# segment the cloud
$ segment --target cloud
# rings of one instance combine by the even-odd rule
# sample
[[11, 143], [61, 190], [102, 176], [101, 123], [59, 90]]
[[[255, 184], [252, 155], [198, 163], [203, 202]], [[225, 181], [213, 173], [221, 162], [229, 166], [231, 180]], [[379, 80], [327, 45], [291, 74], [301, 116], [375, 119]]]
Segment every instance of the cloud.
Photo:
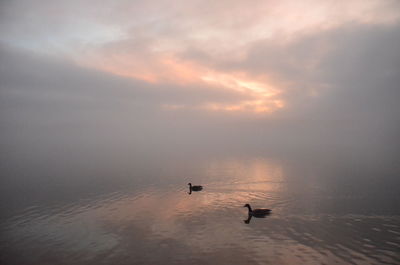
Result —
[[118, 142], [121, 147], [128, 141], [134, 146], [154, 145], [168, 139], [169, 144], [210, 145], [223, 142], [227, 146], [304, 146], [324, 143], [359, 142], [361, 147], [377, 134], [380, 141], [388, 141], [399, 131], [398, 124], [399, 110], [397, 106], [399, 76], [399, 9], [397, 1], [350, 1], [346, 3], [311, 1], [305, 3], [256, 1], [251, 5], [242, 1], [217, 2], [184, 1], [180, 2], [160, 1], [138, 2], [124, 1], [108, 2], [99, 8], [93, 1], [60, 3], [49, 1], [14, 1], [2, 3], [1, 40], [1, 116], [5, 138], [34, 140], [33, 135], [45, 142], [54, 137], [70, 142], [74, 139], [82, 144], [91, 143], [101, 146]]
[[186, 1], [168, 1], [164, 0], [150, 1], [129, 1], [125, 0], [111, 1], [103, 1], [100, 6], [95, 0], [76, 1], [19, 0], [15, 1], [3, 1], [1, 11], [1, 22], [2, 39], [16, 42], [26, 40], [43, 44], [57, 42], [61, 45], [69, 45], [74, 42], [89, 43], [93, 44], [115, 40], [127, 37], [140, 38], [144, 35], [161, 41], [160, 45], [171, 43], [175, 47], [183, 41], [195, 43], [199, 47], [210, 51], [223, 52], [220, 48], [232, 50], [251, 41], [268, 37], [291, 35], [306, 31], [323, 30], [340, 26], [349, 22], [372, 24], [391, 23], [399, 20], [399, 6], [398, 1], [383, 1], [375, 0], [366, 2], [358, 0], [342, 2], [309, 0], [298, 3], [291, 1], [253, 1], [250, 6], [247, 1], [240, 0], [230, 1], [200, 1], [196, 0]]
[[[12, 46], [17, 46], [66, 58], [84, 66], [148, 82], [169, 83], [181, 85], [214, 87], [217, 89], [238, 91], [249, 95], [232, 105], [216, 99], [194, 107], [211, 110], [232, 111], [275, 112], [288, 105], [284, 96], [288, 91], [288, 86], [298, 78], [304, 79], [304, 71], [298, 71], [298, 66], [311, 67], [316, 64], [328, 47], [318, 37], [322, 32], [345, 28], [349, 22], [367, 25], [389, 25], [395, 23], [400, 17], [398, 1], [351, 1], [340, 3], [336, 1], [315, 1], [311, 0], [300, 3], [289, 1], [255, 1], [250, 5], [245, 1], [222, 1], [216, 2], [192, 1], [122, 1], [105, 2], [100, 6], [93, 0], [81, 1], [58, 2], [44, 0], [30, 1], [20, 1], [3, 3], [1, 21], [2, 41]], [[234, 71], [228, 65], [242, 64], [246, 60], [250, 67]], [[250, 66], [258, 63], [260, 66], [269, 64], [271, 69], [261, 72]], [[285, 79], [277, 77], [276, 71], [290, 71], [292, 75]], [[179, 102], [166, 104], [185, 106], [191, 105]], [[299, 57], [301, 53], [304, 58], [293, 58], [293, 52]], [[289, 43], [295, 43], [303, 46], [296, 47]]]
[[46, 56], [3, 47], [1, 51], [1, 58], [4, 63], [1, 68], [2, 92], [11, 96], [16, 95], [27, 98], [34, 97], [44, 101], [47, 96], [51, 99], [63, 101], [74, 100], [85, 106], [102, 101], [110, 103], [114, 101], [115, 105], [122, 104], [144, 104], [155, 107], [165, 104], [180, 104], [195, 105], [214, 100], [231, 103], [242, 99], [247, 96], [237, 91], [218, 89], [199, 85], [185, 86], [171, 83], [153, 84], [134, 79], [128, 79], [82, 67]]

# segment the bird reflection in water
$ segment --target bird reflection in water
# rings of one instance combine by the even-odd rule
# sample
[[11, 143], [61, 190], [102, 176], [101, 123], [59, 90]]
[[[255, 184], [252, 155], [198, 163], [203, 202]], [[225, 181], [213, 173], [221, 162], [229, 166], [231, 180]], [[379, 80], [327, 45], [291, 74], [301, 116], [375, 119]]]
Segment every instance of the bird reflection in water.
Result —
[[248, 208], [248, 216], [247, 220], [242, 220], [245, 222], [243, 223], [249, 224], [252, 217], [259, 218], [265, 218], [265, 217], [270, 215], [272, 210], [263, 208], [253, 210], [249, 204], [246, 204], [243, 206]]
[[190, 183], [188, 183], [189, 187], [189, 191], [188, 193], [189, 195], [193, 192], [191, 191], [201, 191], [203, 188], [203, 186], [199, 185], [193, 185]]

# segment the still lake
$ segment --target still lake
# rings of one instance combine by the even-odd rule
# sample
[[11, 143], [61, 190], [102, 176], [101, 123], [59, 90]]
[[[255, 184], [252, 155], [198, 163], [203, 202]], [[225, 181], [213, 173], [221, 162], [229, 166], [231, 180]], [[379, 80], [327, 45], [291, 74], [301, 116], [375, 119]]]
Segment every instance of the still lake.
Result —
[[[111, 161], [83, 160], [57, 157], [53, 160], [4, 166], [1, 193], [0, 264], [238, 264], [400, 264], [400, 229], [399, 166], [392, 161], [329, 155], [287, 156], [258, 153], [254, 154], [237, 154], [177, 155], [139, 155]], [[253, 218], [246, 223], [247, 216], [246, 202], [254, 208], [271, 208], [273, 213], [265, 218]], [[202, 191], [188, 194], [188, 182], [205, 186]]]

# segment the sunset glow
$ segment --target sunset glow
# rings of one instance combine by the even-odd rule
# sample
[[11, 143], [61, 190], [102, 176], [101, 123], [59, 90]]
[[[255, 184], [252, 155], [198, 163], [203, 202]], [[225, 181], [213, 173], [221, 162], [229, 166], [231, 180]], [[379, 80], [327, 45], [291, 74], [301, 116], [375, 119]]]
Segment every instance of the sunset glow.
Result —
[[0, 171], [1, 175], [0, 226], [0, 264], [38, 265], [45, 264], [91, 265], [96, 264], [142, 265], [153, 264], [195, 265], [390, 264], [400, 264], [399, 134], [400, 124], [400, 0], [104, 0], [0, 0]]
[[[17, 26], [9, 26], [12, 30], [6, 31], [2, 38], [8, 42], [41, 53], [62, 55], [66, 59], [86, 68], [98, 70], [113, 75], [146, 82], [155, 87], [177, 86], [184, 94], [200, 93], [204, 90], [230, 94], [234, 99], [227, 100], [210, 97], [192, 102], [185, 102], [183, 93], [178, 96], [177, 102], [158, 102], [162, 110], [182, 110], [187, 109], [235, 113], [240, 112], [259, 114], [270, 114], [281, 111], [292, 105], [292, 94], [317, 95], [329, 84], [316, 78], [320, 66], [341, 43], [330, 40], [340, 28], [358, 25], [393, 25], [399, 21], [400, 13], [395, 1], [361, 1], [357, 0], [342, 2], [309, 0], [300, 2], [286, 1], [255, 1], [250, 5], [245, 1], [224, 1], [216, 3], [204, 3], [200, 1], [170, 1], [163, 0], [143, 2], [115, 1], [84, 15], [81, 10], [77, 11], [72, 4], [57, 4], [41, 0], [47, 4], [32, 7], [32, 27], [43, 24], [39, 14], [49, 12], [49, 17], [58, 28], [49, 25], [31, 35], [19, 35]], [[76, 29], [72, 30], [68, 14], [75, 14], [74, 24]], [[88, 7], [96, 2], [88, 0], [81, 5]]]

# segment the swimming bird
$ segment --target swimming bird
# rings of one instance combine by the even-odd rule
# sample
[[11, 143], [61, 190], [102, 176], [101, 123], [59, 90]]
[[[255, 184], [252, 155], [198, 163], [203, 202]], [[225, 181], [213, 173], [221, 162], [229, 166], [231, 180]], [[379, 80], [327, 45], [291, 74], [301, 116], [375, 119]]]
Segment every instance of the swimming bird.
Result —
[[263, 208], [253, 210], [249, 204], [245, 204], [244, 207], [247, 207], [249, 211], [248, 212], [249, 216], [260, 217], [264, 217], [270, 214], [272, 210]]
[[191, 183], [188, 183], [190, 190], [191, 191], [201, 191], [203, 188], [203, 186], [199, 185], [194, 185], [193, 187]]

